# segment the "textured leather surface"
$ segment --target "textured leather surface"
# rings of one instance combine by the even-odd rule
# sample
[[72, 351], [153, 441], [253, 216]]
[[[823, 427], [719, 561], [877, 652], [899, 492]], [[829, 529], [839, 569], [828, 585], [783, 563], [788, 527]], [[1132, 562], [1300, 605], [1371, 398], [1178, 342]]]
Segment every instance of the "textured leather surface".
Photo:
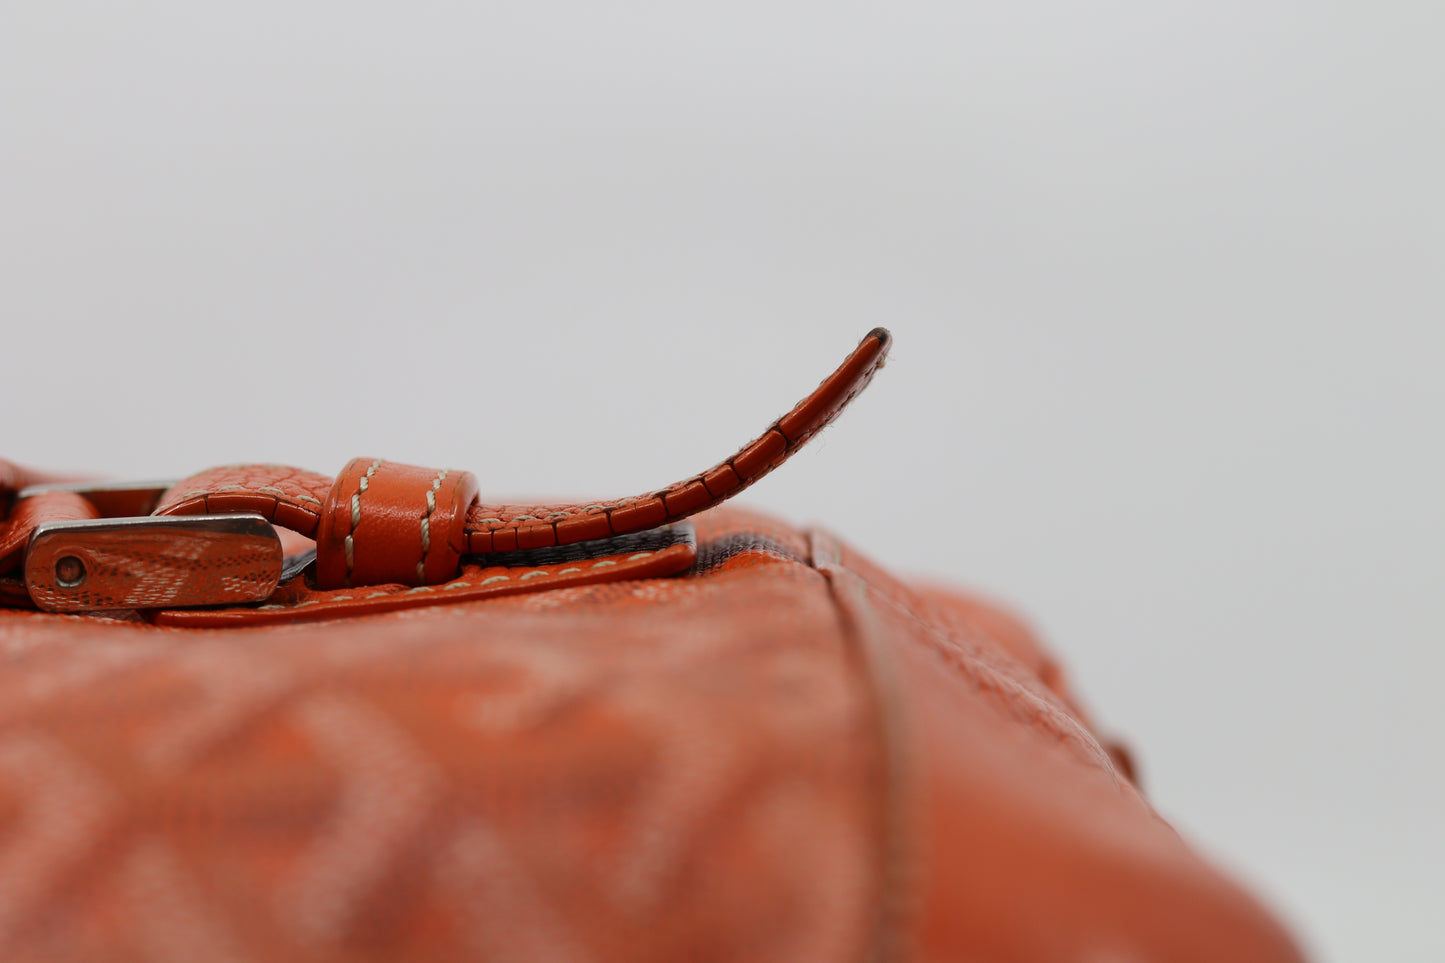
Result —
[[[881, 835], [870, 702], [822, 577], [806, 565], [802, 537], [737, 518], [708, 522], [706, 575], [604, 585], [268, 630], [185, 630], [12, 611], [0, 618], [0, 956], [7, 960], [850, 960], [875, 940]], [[768, 548], [748, 548], [758, 531], [768, 531]]]
[[698, 518], [698, 563], [683, 576], [592, 585], [304, 625], [240, 629], [166, 629], [142, 623], [0, 610], [0, 957], [9, 960], [681, 960], [1295, 961], [1297, 952], [1257, 905], [1193, 854], [1145, 803], [1071, 704], [1054, 663], [1008, 618], [960, 595], [908, 589], [823, 533], [806, 534], [749, 513], [716, 510]]

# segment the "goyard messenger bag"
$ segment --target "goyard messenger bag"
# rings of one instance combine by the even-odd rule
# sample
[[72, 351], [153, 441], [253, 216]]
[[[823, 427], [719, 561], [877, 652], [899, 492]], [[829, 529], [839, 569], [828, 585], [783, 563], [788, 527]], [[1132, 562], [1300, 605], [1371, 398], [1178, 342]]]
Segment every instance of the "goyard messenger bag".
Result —
[[903, 583], [828, 534], [718, 505], [779, 465], [841, 411], [883, 364], [890, 335], [877, 329], [813, 393], [732, 458], [665, 490], [622, 500], [540, 506], [491, 504], [471, 474], [357, 458], [334, 477], [276, 465], [229, 465], [165, 486], [58, 484], [3, 462], [0, 466], [0, 960], [11, 961], [1029, 961], [1297, 961], [1291, 939], [1252, 899], [1199, 858], [1143, 800], [1124, 756], [1099, 738], [1048, 652], [1010, 615], [960, 592]]

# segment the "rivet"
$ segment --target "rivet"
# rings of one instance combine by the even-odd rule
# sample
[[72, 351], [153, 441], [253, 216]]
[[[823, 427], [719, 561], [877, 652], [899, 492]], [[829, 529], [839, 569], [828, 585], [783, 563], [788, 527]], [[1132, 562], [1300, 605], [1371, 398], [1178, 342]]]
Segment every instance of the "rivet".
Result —
[[77, 556], [68, 555], [61, 558], [56, 562], [55, 569], [56, 582], [60, 586], [66, 588], [78, 587], [86, 579], [86, 570], [84, 564]]

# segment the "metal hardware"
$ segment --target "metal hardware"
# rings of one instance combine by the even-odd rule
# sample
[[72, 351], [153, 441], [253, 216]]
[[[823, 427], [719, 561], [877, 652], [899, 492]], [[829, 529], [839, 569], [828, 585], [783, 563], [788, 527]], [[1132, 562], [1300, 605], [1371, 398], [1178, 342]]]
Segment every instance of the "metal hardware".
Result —
[[[24, 575], [29, 595], [37, 607], [52, 613], [236, 604], [261, 601], [270, 596], [283, 573], [282, 542], [270, 522], [256, 514], [221, 514], [202, 516], [148, 516], [45, 523], [34, 529], [26, 552]], [[119, 498], [135, 501], [140, 486], [134, 486]]]
[[286, 556], [283, 561], [279, 582], [286, 583], [299, 576], [315, 562], [317, 551], [314, 546], [297, 553]]
[[47, 523], [37, 527], [26, 550], [25, 586], [37, 608], [57, 612], [242, 604], [266, 600], [279, 583], [298, 576], [314, 558], [314, 549], [283, 559], [279, 537], [273, 526], [260, 515], [150, 516], [164, 493], [174, 486], [174, 481], [96, 482], [33, 486], [16, 493], [16, 501], [56, 490], [84, 496], [103, 517], [97, 520]]
[[176, 481], [142, 481], [138, 482], [88, 482], [32, 486], [21, 490], [15, 496], [17, 501], [47, 492], [58, 491], [74, 493], [85, 497], [102, 517], [111, 518], [146, 516], [152, 512], [165, 492], [175, 485]]
[[55, 564], [55, 573], [56, 583], [63, 588], [76, 588], [85, 580], [86, 572], [83, 562], [74, 556], [64, 556]]

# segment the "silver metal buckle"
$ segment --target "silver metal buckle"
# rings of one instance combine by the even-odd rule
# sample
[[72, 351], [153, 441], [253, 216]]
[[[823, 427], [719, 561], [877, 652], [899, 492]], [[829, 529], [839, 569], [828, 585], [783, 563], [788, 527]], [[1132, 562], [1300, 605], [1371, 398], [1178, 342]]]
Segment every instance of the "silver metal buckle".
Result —
[[45, 486], [19, 491], [17, 500], [47, 491], [66, 490], [85, 496], [105, 517], [93, 520], [54, 522], [38, 525], [28, 542], [23, 577], [33, 603], [42, 610], [68, 613], [123, 609], [170, 608], [262, 602], [276, 589], [286, 567], [279, 536], [270, 522], [257, 514], [227, 514], [192, 516], [148, 516], [170, 483], [151, 483]]
[[148, 516], [156, 507], [164, 493], [177, 484], [177, 480], [131, 482], [85, 482], [69, 484], [50, 484], [33, 486], [20, 490], [15, 496], [16, 501], [47, 492], [68, 492], [84, 496], [104, 518]]

